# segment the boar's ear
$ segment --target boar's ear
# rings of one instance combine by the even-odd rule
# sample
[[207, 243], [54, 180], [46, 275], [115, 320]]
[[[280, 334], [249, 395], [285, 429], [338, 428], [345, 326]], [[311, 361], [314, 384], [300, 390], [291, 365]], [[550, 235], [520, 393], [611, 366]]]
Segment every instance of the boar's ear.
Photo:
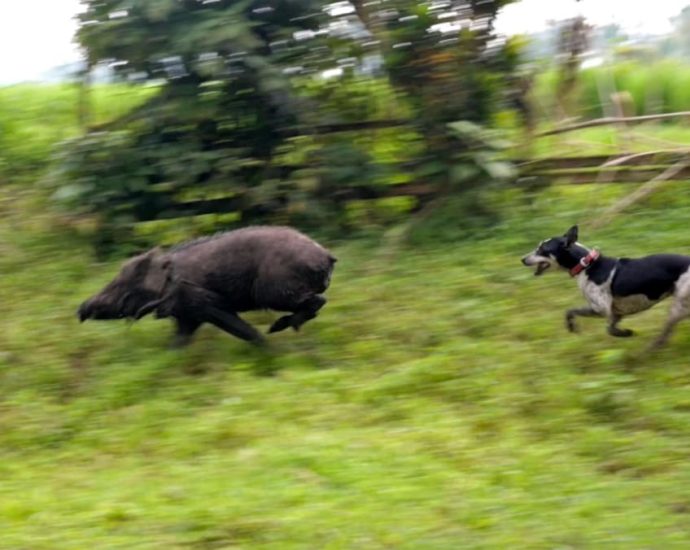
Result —
[[162, 247], [158, 246], [156, 246], [144, 254], [147, 256], [152, 257], [150, 258], [155, 258], [160, 256], [163, 255], [163, 251]]
[[150, 268], [152, 262], [156, 255], [160, 253], [160, 249], [157, 247], [139, 255], [131, 259], [129, 263], [133, 269], [135, 274], [139, 276], [143, 276], [147, 273]]
[[146, 276], [146, 286], [160, 293], [165, 287], [167, 283], [172, 277], [172, 263], [169, 255], [162, 253], [159, 248], [157, 255], [151, 258]]

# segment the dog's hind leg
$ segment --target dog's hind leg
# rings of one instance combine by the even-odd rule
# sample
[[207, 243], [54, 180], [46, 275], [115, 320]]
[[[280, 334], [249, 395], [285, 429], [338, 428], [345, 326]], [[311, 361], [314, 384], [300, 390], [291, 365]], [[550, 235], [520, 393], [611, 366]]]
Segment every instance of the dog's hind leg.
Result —
[[577, 316], [586, 317], [595, 317], [602, 316], [590, 307], [584, 307], [582, 308], [576, 308], [568, 310], [566, 312], [565, 318], [566, 322], [566, 326], [569, 332], [578, 332], [578, 328], [575, 319]]
[[617, 327], [618, 323], [622, 320], [622, 316], [614, 314], [613, 313], [609, 319], [609, 324], [607, 328], [607, 332], [612, 336], [617, 337], [629, 337], [634, 335], [634, 331], [630, 329], [624, 329]]
[[690, 316], [690, 296], [685, 296], [676, 298], [671, 307], [671, 312], [661, 333], [650, 346], [651, 349], [657, 349], [661, 347], [665, 344], [672, 333], [677, 323]]

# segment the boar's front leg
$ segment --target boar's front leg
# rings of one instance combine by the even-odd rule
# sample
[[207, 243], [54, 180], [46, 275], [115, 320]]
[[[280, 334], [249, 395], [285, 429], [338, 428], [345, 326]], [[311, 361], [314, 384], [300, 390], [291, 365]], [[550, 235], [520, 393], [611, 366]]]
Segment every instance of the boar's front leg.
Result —
[[232, 335], [249, 342], [256, 344], [262, 344], [264, 340], [260, 333], [253, 327], [242, 319], [235, 313], [227, 312], [219, 309], [213, 306], [205, 306], [205, 313], [208, 321], [216, 326]]
[[190, 343], [194, 334], [202, 324], [202, 322], [191, 318], [175, 318], [176, 324], [176, 331], [171, 344], [171, 347], [176, 348], [184, 347]]
[[316, 317], [319, 311], [327, 302], [326, 298], [321, 295], [314, 295], [300, 303], [295, 308], [293, 314], [283, 316], [276, 320], [269, 329], [269, 333], [279, 332], [291, 326], [296, 332], [307, 321]]

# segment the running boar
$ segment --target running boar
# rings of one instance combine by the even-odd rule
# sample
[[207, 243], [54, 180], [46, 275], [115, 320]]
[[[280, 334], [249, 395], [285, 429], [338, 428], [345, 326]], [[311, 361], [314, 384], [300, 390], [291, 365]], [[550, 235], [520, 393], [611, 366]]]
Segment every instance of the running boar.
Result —
[[290, 313], [277, 319], [269, 329], [269, 334], [291, 327], [295, 330], [314, 317], [327, 301], [321, 294], [328, 288], [336, 259], [323, 247], [300, 232], [287, 227], [255, 226], [228, 232], [184, 243], [165, 251], [157, 247], [124, 263], [119, 274], [99, 293], [81, 304], [78, 311], [79, 320], [138, 319], [154, 311], [157, 318], [172, 317], [176, 323], [175, 345], [183, 345], [189, 342], [197, 329], [206, 321], [245, 341], [260, 343], [263, 339], [257, 330], [238, 316], [239, 312], [267, 309]]

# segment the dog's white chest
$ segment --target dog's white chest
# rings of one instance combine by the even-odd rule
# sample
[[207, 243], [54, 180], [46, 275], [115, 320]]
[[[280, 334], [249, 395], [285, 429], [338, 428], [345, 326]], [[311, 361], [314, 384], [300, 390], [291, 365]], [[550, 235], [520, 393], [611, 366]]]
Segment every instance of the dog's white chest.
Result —
[[599, 314], [605, 316], [610, 315], [612, 303], [611, 289], [610, 289], [613, 276], [613, 271], [605, 282], [601, 284], [597, 284], [590, 280], [584, 272], [577, 276], [578, 284], [585, 298], [593, 310]]

